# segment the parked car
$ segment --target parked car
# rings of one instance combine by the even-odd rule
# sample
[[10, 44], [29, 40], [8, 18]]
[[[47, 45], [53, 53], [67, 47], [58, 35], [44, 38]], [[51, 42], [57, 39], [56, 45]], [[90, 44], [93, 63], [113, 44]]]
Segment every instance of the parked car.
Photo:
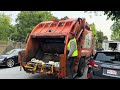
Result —
[[19, 51], [25, 50], [23, 49], [14, 49], [8, 52], [3, 55], [0, 55], [0, 66], [6, 66], [10, 68], [17, 64], [19, 64], [18, 61], [18, 55]]
[[101, 51], [97, 52], [93, 58], [92, 57], [88, 65], [88, 70], [87, 75], [88, 79], [116, 79], [120, 78], [120, 51]]

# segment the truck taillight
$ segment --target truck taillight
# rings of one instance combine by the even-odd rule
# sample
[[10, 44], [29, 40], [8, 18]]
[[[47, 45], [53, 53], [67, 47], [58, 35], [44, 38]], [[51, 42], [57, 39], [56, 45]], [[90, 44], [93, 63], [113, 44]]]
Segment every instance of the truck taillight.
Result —
[[62, 73], [61, 71], [57, 73], [57, 75], [59, 78], [63, 78], [64, 74], [63, 76], [63, 71]]
[[91, 61], [87, 64], [91, 67], [91, 66], [98, 67], [98, 66], [93, 60], [89, 60]]
[[63, 73], [61, 71], [60, 76], [61, 77], [63, 77]]
[[94, 67], [98, 67], [98, 66], [95, 62]]

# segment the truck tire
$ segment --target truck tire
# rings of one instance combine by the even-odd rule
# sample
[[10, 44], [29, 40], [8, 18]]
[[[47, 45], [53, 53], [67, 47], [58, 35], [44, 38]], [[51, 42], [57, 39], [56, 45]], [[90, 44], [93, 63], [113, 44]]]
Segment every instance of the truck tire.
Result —
[[81, 77], [83, 75], [85, 66], [85, 58], [81, 58], [81, 61], [80, 59], [77, 72], [77, 76]]

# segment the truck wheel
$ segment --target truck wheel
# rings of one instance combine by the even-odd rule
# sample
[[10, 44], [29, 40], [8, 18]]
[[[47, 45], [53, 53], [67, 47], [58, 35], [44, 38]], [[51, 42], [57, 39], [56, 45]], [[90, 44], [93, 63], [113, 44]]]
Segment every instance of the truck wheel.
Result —
[[77, 72], [77, 76], [81, 77], [83, 75], [85, 66], [85, 58], [81, 58], [81, 61], [80, 59]]
[[6, 66], [10, 68], [14, 66], [15, 64], [14, 60], [10, 59], [9, 58], [6, 62]]

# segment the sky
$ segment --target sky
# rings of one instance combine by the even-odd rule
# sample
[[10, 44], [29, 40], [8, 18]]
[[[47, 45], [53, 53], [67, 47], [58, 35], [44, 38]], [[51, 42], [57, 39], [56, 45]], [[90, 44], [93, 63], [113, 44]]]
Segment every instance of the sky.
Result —
[[[111, 39], [110, 40], [111, 33], [110, 27], [111, 27], [113, 23], [113, 21], [109, 20], [111, 19], [107, 20], [106, 21], [107, 17], [105, 14], [104, 16], [102, 12], [101, 15], [97, 15], [96, 17], [95, 13], [87, 13], [89, 12], [85, 13], [84, 11], [51, 11], [51, 13], [55, 16], [59, 18], [64, 18], [62, 17], [68, 16], [70, 18], [76, 18], [80, 17], [81, 18], [85, 18], [88, 23], [90, 24], [94, 22], [95, 25], [97, 30], [100, 31], [101, 30], [104, 34], [105, 35], [107, 36], [110, 41]], [[15, 24], [15, 20], [17, 17], [17, 13], [18, 15], [19, 11], [0, 11], [0, 12], [4, 12], [6, 14], [10, 15], [12, 19], [12, 24]]]

